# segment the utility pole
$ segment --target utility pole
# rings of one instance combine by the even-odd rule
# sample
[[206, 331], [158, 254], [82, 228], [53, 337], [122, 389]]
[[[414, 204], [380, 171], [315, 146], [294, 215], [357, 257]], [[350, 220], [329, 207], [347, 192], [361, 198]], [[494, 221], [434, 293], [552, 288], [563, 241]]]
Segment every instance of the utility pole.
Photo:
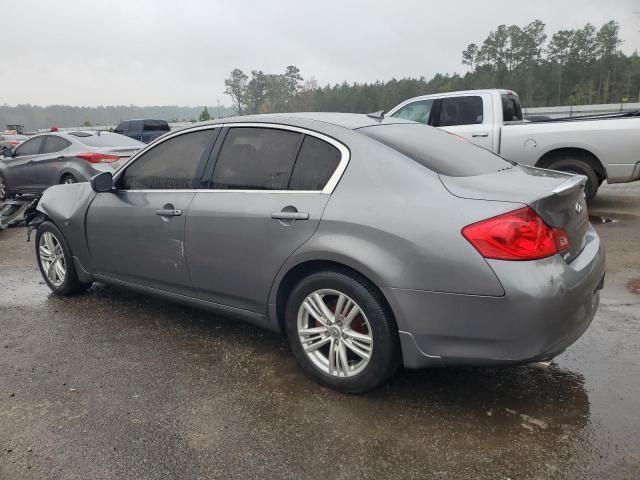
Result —
[[221, 117], [220, 108], [220, 104], [219, 99], [217, 99], [217, 103], [218, 115], [218, 119], [222, 118]]

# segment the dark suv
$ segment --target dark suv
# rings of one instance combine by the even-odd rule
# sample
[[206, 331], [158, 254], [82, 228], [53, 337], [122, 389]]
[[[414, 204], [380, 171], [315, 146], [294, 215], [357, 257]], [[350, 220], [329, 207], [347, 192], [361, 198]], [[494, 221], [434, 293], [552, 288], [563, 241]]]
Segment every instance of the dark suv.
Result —
[[114, 132], [125, 135], [145, 143], [148, 143], [170, 131], [170, 127], [166, 121], [162, 120], [144, 119], [145, 120], [138, 119], [136, 120], [122, 121], [116, 128]]

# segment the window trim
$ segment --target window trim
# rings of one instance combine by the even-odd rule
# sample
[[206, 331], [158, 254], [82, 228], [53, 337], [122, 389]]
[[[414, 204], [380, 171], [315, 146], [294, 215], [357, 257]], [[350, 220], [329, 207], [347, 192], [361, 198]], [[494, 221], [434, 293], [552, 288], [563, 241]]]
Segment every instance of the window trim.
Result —
[[[274, 190], [244, 189], [178, 189], [174, 190], [154, 189], [132, 190], [116, 190], [130, 192], [152, 192], [167, 193], [171, 192], [218, 193], [229, 193], [294, 194], [321, 194], [328, 195], [332, 194], [343, 175], [350, 160], [350, 151], [345, 145], [333, 138], [321, 133], [306, 128], [274, 123], [246, 122], [231, 122], [192, 127], [167, 134], [143, 148], [131, 157], [118, 171], [114, 176], [114, 186], [116, 184], [127, 168], [147, 151], [172, 138], [197, 131], [221, 128], [244, 127], [269, 128], [292, 131], [313, 136], [330, 144], [337, 148], [341, 154], [340, 162], [322, 190]], [[217, 158], [208, 160], [215, 165]], [[224, 139], [219, 135], [216, 142]]]

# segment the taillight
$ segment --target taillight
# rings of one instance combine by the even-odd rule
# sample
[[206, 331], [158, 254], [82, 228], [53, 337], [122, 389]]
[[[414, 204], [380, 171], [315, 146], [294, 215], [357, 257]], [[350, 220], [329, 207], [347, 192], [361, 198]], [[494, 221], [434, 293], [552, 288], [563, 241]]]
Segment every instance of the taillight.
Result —
[[91, 163], [108, 163], [113, 162], [119, 160], [120, 156], [93, 152], [85, 152], [87, 153], [76, 154], [75, 156], [79, 158], [83, 159]]
[[485, 258], [507, 260], [532, 260], [548, 257], [570, 249], [570, 242], [567, 232], [563, 229], [548, 226], [536, 212], [528, 206], [521, 209], [475, 223], [463, 228], [462, 234], [479, 252]]

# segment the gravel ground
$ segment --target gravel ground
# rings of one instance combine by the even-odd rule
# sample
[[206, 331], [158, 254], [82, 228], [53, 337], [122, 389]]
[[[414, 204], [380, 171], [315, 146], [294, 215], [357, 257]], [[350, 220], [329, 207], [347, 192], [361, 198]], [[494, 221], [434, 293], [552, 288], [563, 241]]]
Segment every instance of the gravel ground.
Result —
[[608, 273], [599, 313], [587, 333], [543, 372], [526, 367], [503, 369], [447, 369], [400, 372], [389, 384], [371, 394], [349, 397], [318, 386], [299, 371], [282, 337], [235, 321], [113, 287], [95, 285], [87, 294], [65, 299], [53, 296], [41, 280], [24, 227], [0, 231], [0, 479], [237, 478], [490, 478], [638, 478], [640, 459], [640, 182], [636, 185], [604, 186], [592, 210], [594, 224], [604, 217], [615, 221], [595, 225], [608, 247]]

